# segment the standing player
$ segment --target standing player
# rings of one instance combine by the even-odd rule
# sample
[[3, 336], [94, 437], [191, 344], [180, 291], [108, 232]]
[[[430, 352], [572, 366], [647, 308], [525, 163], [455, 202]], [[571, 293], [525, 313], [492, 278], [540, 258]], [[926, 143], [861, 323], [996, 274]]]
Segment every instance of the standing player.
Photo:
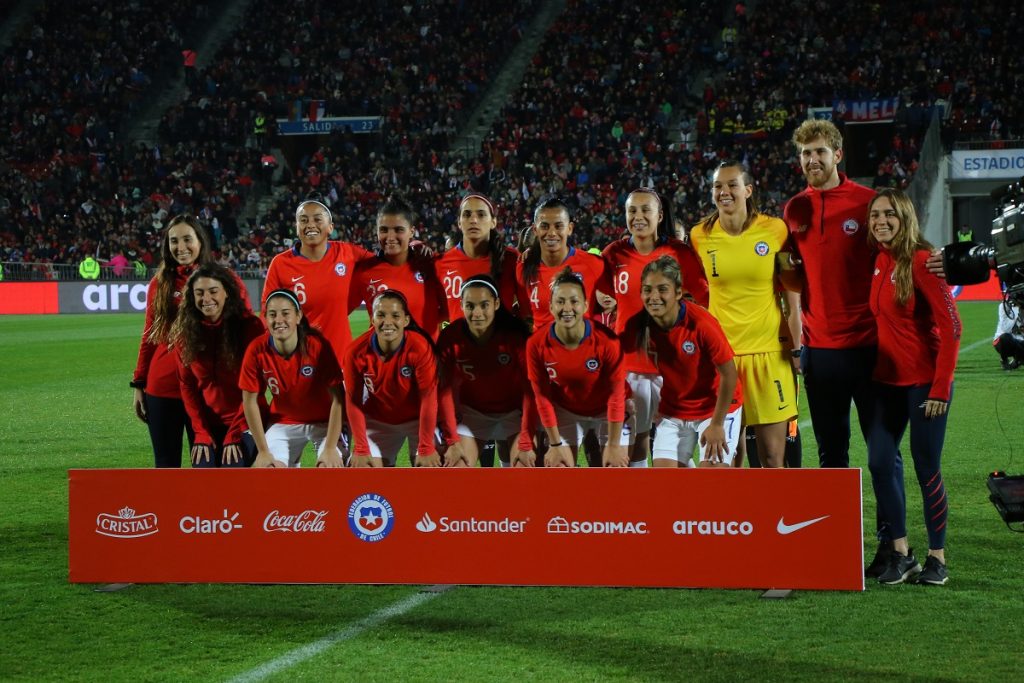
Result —
[[[616, 299], [617, 314], [615, 331], [621, 333], [627, 321], [643, 309], [640, 293], [641, 273], [646, 265], [663, 255], [670, 255], [681, 265], [684, 289], [701, 306], [708, 307], [708, 284], [700, 262], [688, 244], [672, 236], [674, 223], [669, 206], [663, 206], [660, 197], [652, 189], [640, 188], [630, 193], [625, 202], [626, 220], [629, 237], [609, 244], [603, 252], [606, 270], [605, 282], [598, 285], [602, 291], [611, 291]], [[649, 436], [654, 419], [657, 415], [661, 381], [656, 369], [644, 353], [635, 352], [625, 355], [627, 381], [631, 389], [637, 433], [631, 453], [631, 467], [646, 467], [649, 450]]]
[[585, 317], [588, 299], [584, 285], [578, 275], [566, 267], [554, 277], [550, 297], [550, 312], [553, 322], [537, 329], [527, 342], [527, 368], [541, 422], [549, 440], [549, 448], [545, 456], [545, 466], [575, 467], [578, 448], [586, 431], [594, 429], [603, 448], [602, 461], [604, 466], [627, 467], [630, 430], [624, 426], [625, 408], [625, 375], [622, 352], [618, 341], [611, 331]]
[[263, 321], [253, 314], [242, 294], [244, 287], [231, 270], [213, 262], [199, 267], [190, 277], [186, 287], [186, 303], [180, 309], [171, 334], [171, 345], [177, 350], [178, 374], [183, 399], [196, 435], [191, 454], [193, 467], [244, 467], [251, 463], [254, 447], [251, 438], [245, 434], [246, 424], [239, 381], [242, 358], [250, 342], [265, 332]]
[[515, 280], [518, 252], [513, 248], [504, 246], [501, 236], [498, 231], [495, 208], [491, 201], [483, 195], [474, 193], [464, 196], [459, 205], [458, 225], [463, 237], [461, 241], [446, 252], [435, 264], [437, 279], [442, 283], [447, 303], [447, 320], [454, 322], [463, 316], [461, 289], [468, 279], [477, 275], [488, 274], [498, 286], [501, 304], [511, 311], [515, 300]]
[[182, 400], [174, 352], [168, 348], [167, 341], [189, 277], [198, 266], [212, 262], [208, 237], [196, 218], [182, 214], [171, 219], [165, 229], [161, 243], [162, 264], [148, 286], [145, 321], [136, 367], [130, 384], [134, 391], [134, 406], [136, 414], [147, 425], [154, 453], [156, 467], [181, 467], [182, 434], [187, 433], [190, 448], [194, 441], [194, 433]]
[[526, 252], [524, 260], [518, 263], [516, 271], [518, 315], [531, 324], [533, 330], [544, 329], [554, 320], [550, 307], [551, 293], [551, 284], [556, 275], [565, 268], [569, 268], [581, 278], [582, 284], [590, 293], [583, 313], [590, 311], [595, 303], [597, 283], [604, 277], [604, 264], [602, 259], [569, 245], [569, 240], [574, 228], [568, 206], [558, 198], [551, 198], [542, 202], [535, 210], [532, 229], [534, 242]]
[[[948, 504], [940, 464], [961, 331], [961, 322], [947, 284], [925, 267], [933, 247], [922, 239], [913, 204], [903, 192], [889, 189], [881, 191], [869, 206], [870, 241], [880, 247], [875, 266], [871, 292], [871, 309], [877, 319], [879, 346], [874, 376], [877, 400], [868, 443], [869, 464], [878, 507], [894, 545], [887, 568], [877, 578], [883, 584], [899, 584], [917, 573], [919, 582], [943, 586], [948, 580], [944, 551]], [[908, 544], [906, 526], [906, 499], [903, 476], [892, 466], [899, 457], [899, 444], [909, 424], [910, 448], [921, 493], [929, 544], [928, 554], [923, 572]]]
[[[529, 333], [523, 322], [514, 316], [502, 305], [495, 282], [488, 275], [477, 275], [466, 280], [461, 289], [463, 316], [442, 330], [438, 343], [441, 372], [440, 405], [442, 426], [447, 440], [454, 443], [445, 454], [445, 466], [476, 466], [480, 452], [487, 441], [494, 440], [502, 466], [535, 466], [535, 457], [532, 441], [534, 408], [531, 389], [526, 380], [525, 348]], [[518, 439], [517, 449], [512, 448], [514, 439]]]
[[[783, 220], [759, 214], [752, 180], [739, 161], [723, 161], [713, 174], [712, 197], [716, 210], [690, 231], [690, 240], [703, 263], [710, 289], [710, 311], [721, 325], [735, 354], [734, 360], [743, 390], [745, 423], [754, 426], [761, 465], [765, 467], [783, 467], [788, 424], [797, 414], [797, 390], [792, 361], [797, 346], [791, 333], [779, 334], [786, 329], [800, 332], [794, 305], [790, 306], [791, 325], [784, 325], [777, 285], [776, 261], [789, 237]], [[791, 294], [793, 304], [797, 295]]]
[[407, 302], [408, 312], [420, 327], [436, 339], [440, 324], [445, 314], [444, 291], [437, 277], [432, 263], [425, 259], [412, 258], [409, 244], [413, 235], [416, 218], [413, 208], [398, 195], [390, 197], [379, 209], [377, 215], [377, 233], [380, 246], [377, 256], [362, 262], [357, 269], [350, 299], [350, 309], [355, 307], [361, 301], [371, 304], [379, 293], [390, 290], [400, 292]]
[[337, 358], [341, 357], [352, 338], [348, 316], [350, 294], [354, 272], [358, 263], [372, 258], [372, 254], [359, 246], [345, 242], [328, 240], [334, 228], [331, 212], [325, 204], [315, 200], [307, 200], [300, 203], [296, 210], [296, 229], [298, 241], [292, 248], [275, 256], [268, 271], [264, 287], [263, 302], [265, 310], [267, 294], [279, 289], [289, 289], [294, 292], [310, 324], [321, 331], [331, 344]]
[[[317, 466], [343, 467], [341, 435], [343, 395], [341, 371], [331, 346], [320, 332], [310, 327], [302, 312], [297, 296], [291, 289], [281, 289], [268, 293], [263, 313], [269, 332], [251, 342], [244, 357], [239, 381], [246, 420], [256, 448], [254, 467], [298, 467], [306, 444], [313, 443], [318, 453]], [[269, 430], [265, 428], [258, 399], [269, 389], [272, 397], [269, 409]]]
[[[807, 120], [794, 131], [793, 138], [808, 187], [785, 205], [785, 218], [803, 275], [801, 298], [802, 338], [801, 368], [821, 467], [849, 467], [849, 456], [851, 400], [856, 404], [861, 431], [866, 441], [875, 400], [871, 380], [877, 353], [877, 332], [869, 301], [875, 254], [862, 229], [874, 191], [850, 180], [837, 169], [843, 157], [842, 138], [836, 126], [827, 120]], [[865, 574], [876, 577], [887, 567], [892, 545], [879, 520], [879, 547]], [[897, 476], [902, 476], [902, 460], [898, 454], [893, 468]]]
[[730, 346], [718, 322], [703, 308], [685, 302], [681, 269], [673, 257], [664, 255], [649, 263], [643, 270], [641, 292], [644, 310], [628, 320], [621, 337], [624, 351], [640, 351], [649, 357], [663, 379], [657, 428], [652, 453], [654, 467], [690, 467], [697, 443], [704, 447], [700, 457], [700, 467], [730, 467], [735, 456], [741, 432], [742, 396]]
[[410, 459], [415, 466], [440, 467], [441, 461], [434, 444], [437, 409], [437, 363], [431, 339], [409, 314], [409, 308], [403, 293], [387, 289], [372, 300], [371, 329], [352, 342], [346, 353], [343, 364], [345, 383], [346, 406], [353, 439], [351, 467], [393, 467], [403, 444], [408, 440]]

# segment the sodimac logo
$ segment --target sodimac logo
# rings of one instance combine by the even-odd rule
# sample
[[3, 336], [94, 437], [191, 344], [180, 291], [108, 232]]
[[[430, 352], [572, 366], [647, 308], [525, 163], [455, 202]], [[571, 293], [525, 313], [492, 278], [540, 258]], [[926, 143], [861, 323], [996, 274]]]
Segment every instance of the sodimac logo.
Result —
[[148, 536], [159, 532], [157, 514], [151, 513], [145, 513], [137, 514], [135, 510], [128, 506], [119, 509], [116, 515], [104, 513], [98, 514], [96, 522], [96, 533], [102, 535], [115, 538], [135, 538]]
[[569, 520], [561, 516], [555, 516], [550, 519], [547, 525], [547, 533], [552, 534], [628, 534], [645, 535], [649, 533], [646, 521]]

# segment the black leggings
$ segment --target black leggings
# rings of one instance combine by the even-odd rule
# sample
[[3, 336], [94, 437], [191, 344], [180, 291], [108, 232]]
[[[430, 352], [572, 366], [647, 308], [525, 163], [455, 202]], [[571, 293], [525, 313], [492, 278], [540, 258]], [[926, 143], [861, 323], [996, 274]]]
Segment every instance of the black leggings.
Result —
[[155, 468], [180, 468], [182, 464], [183, 433], [187, 434], [190, 449], [194, 441], [194, 432], [182, 400], [177, 398], [165, 398], [144, 394], [148, 428], [155, 458]]

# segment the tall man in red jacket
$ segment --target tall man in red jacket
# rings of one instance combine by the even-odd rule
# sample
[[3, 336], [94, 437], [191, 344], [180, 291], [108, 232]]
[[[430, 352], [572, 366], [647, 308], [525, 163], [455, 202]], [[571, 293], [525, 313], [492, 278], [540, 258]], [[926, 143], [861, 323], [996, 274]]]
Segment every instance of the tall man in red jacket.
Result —
[[[800, 361], [821, 467], [849, 467], [849, 455], [851, 399], [856, 405], [862, 434], [867, 438], [874, 398], [871, 380], [877, 352], [876, 321], [868, 306], [876, 251], [867, 243], [867, 207], [876, 192], [852, 181], [837, 170], [843, 157], [842, 136], [831, 121], [805, 120], [792, 135], [808, 187], [786, 204], [785, 215], [792, 243], [802, 265], [802, 345]], [[879, 530], [880, 550], [866, 572], [871, 577], [885, 569], [891, 544], [884, 528]], [[896, 474], [902, 477], [902, 460], [897, 454]]]

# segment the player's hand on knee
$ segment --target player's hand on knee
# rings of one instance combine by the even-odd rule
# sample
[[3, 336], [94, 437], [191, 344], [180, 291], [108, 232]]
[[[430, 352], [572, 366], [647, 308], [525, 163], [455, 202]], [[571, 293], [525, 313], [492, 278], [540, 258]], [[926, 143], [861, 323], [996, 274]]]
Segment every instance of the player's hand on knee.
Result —
[[195, 444], [190, 451], [191, 461], [193, 465], [197, 465], [203, 462], [208, 463], [211, 461], [211, 446], [207, 444]]
[[326, 448], [319, 456], [315, 467], [337, 468], [341, 468], [345, 466], [343, 456], [337, 446], [331, 446]]
[[415, 459], [415, 467], [441, 467], [442, 465], [440, 455], [435, 451], [421, 456], [418, 453]]

